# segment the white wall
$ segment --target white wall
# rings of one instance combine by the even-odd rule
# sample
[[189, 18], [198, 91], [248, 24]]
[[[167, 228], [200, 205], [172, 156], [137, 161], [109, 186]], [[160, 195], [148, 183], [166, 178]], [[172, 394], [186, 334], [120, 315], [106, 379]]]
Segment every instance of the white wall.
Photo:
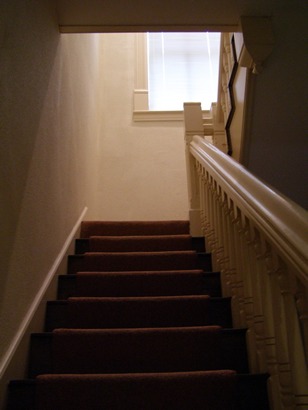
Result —
[[132, 123], [135, 62], [135, 34], [104, 34], [102, 42], [103, 74], [101, 86], [102, 94], [102, 106], [103, 130], [101, 135], [99, 153], [100, 157], [99, 182], [97, 191], [99, 208], [97, 217], [108, 220], [129, 220], [188, 219], [188, 201], [186, 181], [184, 137], [183, 123], [179, 122], [171, 123]]
[[[0, 92], [1, 155], [0, 218], [1, 273], [0, 279], [0, 377], [10, 362], [10, 353], [22, 335], [24, 321], [31, 312], [32, 305], [74, 225], [85, 208], [89, 206], [88, 219], [186, 219], [188, 210], [184, 162], [184, 135], [182, 125], [141, 125], [132, 123], [132, 101], [134, 77], [134, 37], [114, 35], [105, 40], [99, 35], [59, 35], [54, 12], [48, 0], [12, 1], [1, 3]], [[6, 388], [5, 374], [0, 387], [1, 399]], [[24, 377], [14, 370], [10, 377]]]
[[54, 13], [48, 0], [33, 0], [23, 1], [12, 0], [1, 3], [0, 16], [1, 38], [0, 57], [0, 114], [1, 134], [0, 165], [1, 169], [0, 204], [0, 244], [1, 248], [0, 277], [0, 377], [8, 362], [10, 350], [21, 334], [23, 321], [29, 313], [33, 302], [73, 227], [87, 204], [94, 213], [98, 138], [100, 134], [100, 119], [97, 92], [100, 59], [98, 35], [64, 36], [60, 37]]

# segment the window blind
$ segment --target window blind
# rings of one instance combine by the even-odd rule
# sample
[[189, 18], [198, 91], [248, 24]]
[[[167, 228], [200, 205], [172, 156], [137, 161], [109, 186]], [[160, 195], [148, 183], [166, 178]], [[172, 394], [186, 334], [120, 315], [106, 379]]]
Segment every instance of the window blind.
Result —
[[217, 102], [220, 37], [220, 33], [148, 33], [147, 37], [148, 47], [149, 110], [183, 110], [183, 102], [201, 102], [203, 109], [209, 109], [212, 102]]

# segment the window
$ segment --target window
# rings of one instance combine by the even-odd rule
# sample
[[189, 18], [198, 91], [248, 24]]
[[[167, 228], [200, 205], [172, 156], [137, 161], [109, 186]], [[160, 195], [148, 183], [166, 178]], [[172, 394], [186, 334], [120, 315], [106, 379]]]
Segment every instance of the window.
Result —
[[219, 33], [147, 33], [148, 71], [149, 110], [182, 110], [183, 106], [183, 102], [201, 102], [203, 109], [210, 109], [211, 103], [217, 101], [220, 36]]
[[219, 58], [220, 52], [220, 33], [153, 33], [143, 34], [137, 33], [136, 38], [136, 78], [134, 94], [134, 120], [182, 120], [183, 102], [201, 102], [203, 110], [209, 110], [212, 102], [216, 102], [217, 98]]

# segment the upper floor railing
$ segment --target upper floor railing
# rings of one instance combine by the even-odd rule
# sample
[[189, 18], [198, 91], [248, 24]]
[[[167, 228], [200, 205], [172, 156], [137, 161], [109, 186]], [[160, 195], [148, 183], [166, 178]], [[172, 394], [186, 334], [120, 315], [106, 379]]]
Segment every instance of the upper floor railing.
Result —
[[207, 251], [211, 252], [214, 269], [221, 271], [223, 295], [232, 297], [232, 305], [234, 326], [247, 328], [247, 338], [251, 372], [269, 372], [269, 393], [273, 410], [299, 409], [308, 408], [308, 372], [307, 368], [308, 342], [308, 215], [306, 211], [255, 177], [237, 162], [200, 136], [194, 136], [192, 130], [186, 134], [186, 152], [190, 202], [190, 213], [193, 235], [205, 235]]

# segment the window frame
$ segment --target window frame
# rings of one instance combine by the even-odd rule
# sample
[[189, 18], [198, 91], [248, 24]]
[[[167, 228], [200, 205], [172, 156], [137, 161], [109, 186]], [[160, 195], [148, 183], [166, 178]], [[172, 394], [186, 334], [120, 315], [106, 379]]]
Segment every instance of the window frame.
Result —
[[[184, 115], [183, 110], [161, 111], [149, 109], [148, 73], [147, 39], [147, 33], [135, 33], [135, 85], [133, 93], [133, 121], [137, 122], [158, 121], [166, 121], [168, 122], [173, 121], [184, 122]], [[202, 110], [202, 112], [205, 116], [209, 116], [210, 110]]]

